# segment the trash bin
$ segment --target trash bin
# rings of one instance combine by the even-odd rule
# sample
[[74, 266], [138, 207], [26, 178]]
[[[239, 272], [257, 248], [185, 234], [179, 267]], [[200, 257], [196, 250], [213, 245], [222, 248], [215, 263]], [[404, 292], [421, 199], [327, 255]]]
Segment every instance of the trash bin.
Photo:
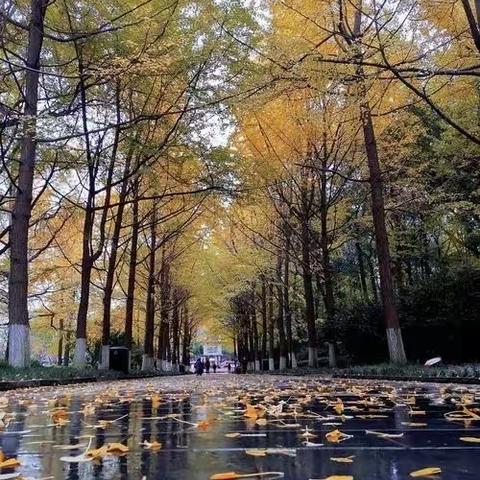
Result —
[[129, 372], [129, 352], [128, 348], [124, 347], [110, 347], [110, 369], [113, 370], [120, 371], [126, 374]]

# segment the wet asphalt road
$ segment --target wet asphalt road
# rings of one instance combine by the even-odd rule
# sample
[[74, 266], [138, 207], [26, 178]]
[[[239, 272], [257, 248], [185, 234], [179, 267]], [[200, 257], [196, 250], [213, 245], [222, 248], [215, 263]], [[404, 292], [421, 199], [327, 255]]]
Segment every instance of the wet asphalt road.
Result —
[[[280, 472], [287, 479], [323, 479], [335, 475], [350, 475], [356, 480], [407, 480], [411, 472], [428, 467], [439, 467], [443, 472], [433, 478], [440, 480], [480, 480], [480, 443], [461, 441], [461, 437], [480, 437], [480, 386], [397, 384], [386, 382], [333, 380], [316, 377], [244, 376], [217, 374], [199, 378], [192, 376], [109, 382], [6, 392], [0, 397], [0, 412], [4, 412], [5, 427], [0, 433], [0, 444], [5, 457], [18, 459], [20, 467], [1, 469], [0, 480], [10, 474], [21, 474], [22, 478], [89, 479], [128, 479], [203, 480], [223, 471], [250, 474], [261, 472]], [[128, 448], [127, 452], [112, 452], [78, 462], [61, 460], [112, 444], [120, 443]], [[337, 429], [348, 437], [340, 442], [329, 442], [325, 434]], [[349, 464], [331, 459], [351, 457]], [[148, 448], [152, 442], [162, 443], [161, 448]], [[69, 445], [80, 445], [71, 451]], [[274, 475], [260, 478], [279, 478]]]

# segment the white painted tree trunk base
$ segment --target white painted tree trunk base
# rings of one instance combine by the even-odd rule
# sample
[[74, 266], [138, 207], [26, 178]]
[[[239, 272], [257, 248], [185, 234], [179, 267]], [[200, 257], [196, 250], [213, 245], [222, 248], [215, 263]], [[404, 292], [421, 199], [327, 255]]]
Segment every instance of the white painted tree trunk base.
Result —
[[318, 362], [317, 357], [317, 349], [313, 347], [308, 347], [308, 366], [313, 368], [317, 367]]
[[399, 328], [387, 328], [386, 330], [387, 338], [390, 360], [392, 363], [403, 364], [407, 363], [403, 342], [401, 331]]
[[99, 367], [101, 369], [108, 370], [110, 367], [109, 361], [110, 357], [110, 346], [108, 345], [102, 345], [101, 350], [101, 361]]
[[279, 362], [279, 368], [280, 370], [284, 370], [287, 369], [287, 358], [285, 356], [281, 356]]
[[185, 373], [190, 373], [191, 369], [190, 370], [190, 365], [184, 365], [184, 369]]
[[84, 368], [86, 364], [86, 359], [87, 345], [86, 338], [77, 338], [76, 341], [74, 356], [73, 361], [73, 366], [76, 368]]
[[328, 343], [328, 349], [329, 367], [332, 368], [336, 368], [337, 364], [336, 359], [335, 345], [332, 343]]
[[12, 324], [9, 325], [8, 338], [8, 349], [9, 355], [8, 362], [10, 366], [21, 368], [28, 368], [30, 365], [30, 330], [28, 325]]
[[247, 370], [250, 371], [254, 370], [255, 369], [255, 365], [254, 362], [250, 361], [249, 361], [247, 365]]
[[274, 359], [273, 358], [269, 358], [268, 362], [269, 366], [269, 371], [274, 371], [275, 369], [274, 363]]
[[142, 357], [142, 365], [141, 370], [144, 371], [152, 370], [154, 365], [154, 361], [153, 357], [146, 354], [143, 354]]
[[292, 369], [296, 369], [298, 366], [296, 355], [296, 354], [292, 352], [291, 357], [291, 367]]
[[260, 360], [255, 360], [255, 371], [260, 371], [261, 369], [260, 364]]

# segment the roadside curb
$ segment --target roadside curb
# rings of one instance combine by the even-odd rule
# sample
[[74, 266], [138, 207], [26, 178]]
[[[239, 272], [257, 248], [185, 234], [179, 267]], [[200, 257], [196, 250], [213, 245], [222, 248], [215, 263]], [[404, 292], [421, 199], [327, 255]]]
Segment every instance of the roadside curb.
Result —
[[480, 378], [472, 377], [471, 378], [465, 377], [415, 377], [403, 376], [381, 375], [366, 375], [344, 374], [332, 374], [332, 378], [339, 379], [348, 379], [353, 380], [357, 379], [362, 380], [374, 380], [397, 381], [419, 382], [428, 383], [438, 383], [445, 384], [452, 383], [461, 384], [480, 385]]
[[134, 375], [115, 377], [89, 377], [71, 378], [49, 379], [18, 380], [0, 381], [0, 391], [6, 391], [19, 389], [40, 387], [49, 386], [58, 386], [76, 384], [91, 383], [115, 381], [128, 380], [170, 377], [181, 376], [188, 375], [185, 373], [176, 373], [174, 374], [156, 374]]

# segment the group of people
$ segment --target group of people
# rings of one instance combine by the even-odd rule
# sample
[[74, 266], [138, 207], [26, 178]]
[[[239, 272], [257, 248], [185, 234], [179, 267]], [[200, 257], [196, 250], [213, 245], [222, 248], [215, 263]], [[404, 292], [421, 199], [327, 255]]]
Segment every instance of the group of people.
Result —
[[[208, 374], [210, 373], [210, 369], [212, 369], [214, 374], [215, 373], [216, 373], [218, 367], [215, 361], [210, 362], [209, 358], [208, 358], [204, 361], [200, 358], [198, 358], [195, 363], [194, 365], [194, 369], [197, 376], [201, 376], [202, 375], [204, 371]], [[227, 365], [228, 372], [232, 371], [231, 370], [231, 365], [229, 362]]]

